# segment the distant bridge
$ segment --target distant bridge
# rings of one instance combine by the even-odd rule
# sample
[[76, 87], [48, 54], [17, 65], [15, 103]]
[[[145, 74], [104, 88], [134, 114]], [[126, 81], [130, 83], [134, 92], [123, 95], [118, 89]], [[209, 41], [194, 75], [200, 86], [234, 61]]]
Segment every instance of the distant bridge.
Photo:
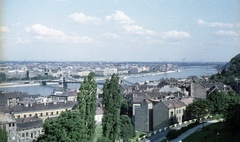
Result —
[[[79, 80], [78, 81], [73, 79], [66, 80], [66, 79], [67, 78], [63, 77], [58, 80], [44, 80], [40, 81], [40, 84], [44, 86], [46, 86], [48, 82], [49, 83], [58, 83], [60, 87], [67, 88], [67, 84], [74, 83], [76, 83], [81, 84], [84, 80], [85, 79]], [[96, 81], [97, 84], [100, 85], [104, 85], [104, 84], [106, 80], [106, 78], [97, 78]], [[135, 84], [122, 78], [119, 79], [124, 83], [131, 85]]]

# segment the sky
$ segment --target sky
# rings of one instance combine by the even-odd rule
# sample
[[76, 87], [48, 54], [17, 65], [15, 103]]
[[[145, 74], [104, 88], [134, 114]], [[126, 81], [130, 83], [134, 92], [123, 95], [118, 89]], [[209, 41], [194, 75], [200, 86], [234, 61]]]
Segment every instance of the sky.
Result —
[[2, 0], [0, 3], [0, 60], [5, 61], [112, 61], [116, 62], [120, 61], [163, 62], [171, 61], [186, 62], [228, 62], [231, 58], [240, 53], [240, 2], [237, 0]]

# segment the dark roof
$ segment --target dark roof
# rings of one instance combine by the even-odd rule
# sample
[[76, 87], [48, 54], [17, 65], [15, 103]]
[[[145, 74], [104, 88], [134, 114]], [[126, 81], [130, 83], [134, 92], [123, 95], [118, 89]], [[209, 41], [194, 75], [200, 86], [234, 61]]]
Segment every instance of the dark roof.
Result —
[[33, 117], [29, 117], [31, 118], [18, 118], [16, 119], [17, 125], [17, 131], [24, 129], [31, 129], [35, 127], [42, 127], [43, 125], [43, 120], [39, 118]]
[[161, 102], [166, 106], [171, 109], [172, 108], [179, 108], [187, 105], [180, 100], [178, 99], [174, 99], [172, 100], [166, 100]]
[[7, 106], [0, 106], [0, 112], [9, 113], [11, 112], [9, 107]]
[[0, 106], [4, 106], [7, 105], [7, 100], [11, 98], [18, 98], [19, 100], [23, 100], [23, 98], [28, 97], [28, 94], [27, 93], [17, 92], [1, 92], [0, 95]]
[[65, 108], [71, 108], [78, 102], [67, 101], [69, 102], [64, 103], [66, 102], [60, 102], [56, 104], [51, 103], [47, 104], [43, 105], [45, 104], [32, 104], [32, 106], [29, 105], [29, 107], [25, 107], [21, 105], [22, 106], [14, 106], [10, 109], [14, 112], [24, 112], [29, 111], [44, 110], [54, 109]]
[[143, 101], [144, 100], [150, 100], [151, 98], [147, 93], [143, 92], [139, 92], [137, 93], [133, 93], [133, 103], [139, 103]]
[[11, 98], [16, 98], [23, 99], [24, 97], [28, 97], [28, 94], [27, 93], [17, 92], [9, 92], [5, 93], [2, 94], [5, 94], [8, 99]]

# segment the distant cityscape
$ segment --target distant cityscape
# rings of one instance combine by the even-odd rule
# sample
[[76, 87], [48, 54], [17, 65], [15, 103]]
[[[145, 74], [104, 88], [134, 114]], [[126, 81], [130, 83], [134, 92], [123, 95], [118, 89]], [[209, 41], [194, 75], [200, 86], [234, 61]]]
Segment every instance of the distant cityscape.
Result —
[[[181, 122], [185, 120], [184, 115], [184, 110], [188, 104], [192, 102], [194, 98], [206, 98], [206, 95], [215, 88], [219, 88], [224, 91], [231, 89], [223, 84], [208, 82], [208, 75], [201, 79], [192, 75], [191, 77], [183, 79], [163, 79], [147, 82], [141, 82], [133, 84], [121, 83], [121, 91], [126, 101], [133, 103], [128, 113], [133, 120], [135, 126], [135, 130], [140, 131], [148, 132], [167, 127], [171, 124], [169, 123], [164, 123], [157, 118], [152, 116], [155, 116], [154, 112], [161, 111], [162, 107], [158, 108], [156, 104], [169, 106], [169, 114], [172, 109], [172, 105], [179, 104], [175, 108], [179, 108], [179, 113], [174, 112], [170, 115], [177, 115], [177, 122]], [[105, 79], [109, 77], [113, 74], [117, 74], [123, 78], [128, 77], [136, 77], [148, 75], [148, 76], [155, 75], [159, 73], [180, 72], [179, 66], [213, 66], [217, 68], [221, 63], [140, 63], [136, 62], [132, 63], [126, 62], [121, 63], [107, 62], [2, 62], [0, 67], [1, 73], [5, 75], [5, 81], [0, 85], [1, 89], [7, 86], [10, 87], [14, 85], [26, 85], [35, 83], [39, 80], [60, 80], [64, 78], [73, 80], [82, 81], [90, 72], [94, 72], [97, 78]], [[1, 117], [3, 118], [1, 122], [9, 134], [9, 141], [31, 141], [36, 140], [39, 135], [42, 134], [42, 126], [45, 119], [59, 116], [60, 113], [66, 110], [76, 109], [78, 89], [74, 90], [68, 90], [63, 88], [58, 90], [54, 89], [52, 93], [46, 96], [29, 94], [22, 92], [7, 92], [1, 91], [0, 98]], [[98, 88], [97, 93], [97, 112], [95, 118], [97, 126], [101, 124], [101, 120], [103, 116], [103, 111], [101, 105], [102, 88]], [[167, 120], [171, 118], [163, 116]], [[151, 110], [151, 113], [146, 113]], [[154, 105], [156, 107], [149, 107]]]

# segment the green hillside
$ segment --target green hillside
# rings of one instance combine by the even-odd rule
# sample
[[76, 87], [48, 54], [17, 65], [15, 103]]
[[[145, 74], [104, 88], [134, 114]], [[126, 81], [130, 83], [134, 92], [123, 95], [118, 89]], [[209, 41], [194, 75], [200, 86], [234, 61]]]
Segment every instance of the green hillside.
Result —
[[220, 73], [213, 75], [212, 75], [210, 79], [211, 79], [218, 82], [222, 82], [222, 83], [230, 85], [235, 79], [235, 78], [239, 78], [240, 76], [240, 54], [237, 55], [231, 59], [228, 63], [224, 65], [222, 71]]

